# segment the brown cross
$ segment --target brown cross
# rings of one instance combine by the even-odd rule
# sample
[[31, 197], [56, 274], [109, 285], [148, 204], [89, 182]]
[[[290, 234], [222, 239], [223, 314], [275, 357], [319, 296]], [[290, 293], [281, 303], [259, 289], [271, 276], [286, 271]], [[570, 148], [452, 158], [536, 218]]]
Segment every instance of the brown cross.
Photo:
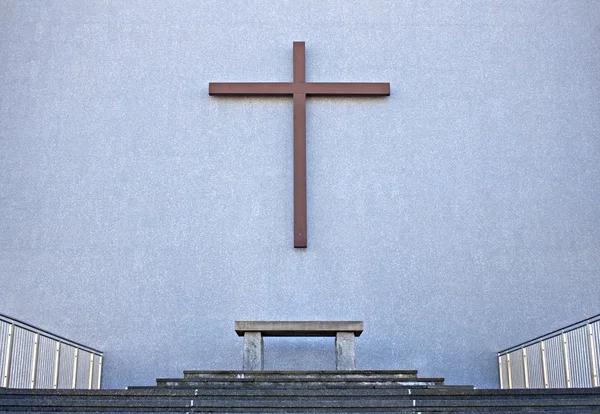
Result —
[[307, 243], [306, 151], [306, 99], [307, 95], [320, 96], [390, 96], [390, 83], [328, 83], [306, 82], [305, 77], [305, 42], [293, 42], [293, 82], [227, 83], [209, 83], [209, 96], [246, 96], [250, 95], [269, 96], [293, 96], [293, 104], [294, 156], [294, 248], [307, 248]]

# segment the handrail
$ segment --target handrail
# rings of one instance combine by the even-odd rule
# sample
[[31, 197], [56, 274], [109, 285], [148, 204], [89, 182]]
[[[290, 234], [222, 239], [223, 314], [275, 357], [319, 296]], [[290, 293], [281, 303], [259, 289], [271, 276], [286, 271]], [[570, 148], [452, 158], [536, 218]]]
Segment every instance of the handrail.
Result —
[[530, 340], [525, 341], [519, 344], [505, 349], [498, 352], [498, 355], [502, 355], [524, 347], [524, 346], [532, 344], [544, 339], [549, 338], [561, 333], [567, 333], [576, 329], [588, 323], [595, 322], [596, 320], [600, 320], [600, 313], [591, 317], [587, 318], [566, 326], [562, 328], [557, 329], [549, 333], [541, 335]]
[[6, 315], [0, 314], [0, 387], [11, 388], [45, 388], [100, 389], [102, 380], [103, 352], [98, 350], [50, 332]]
[[503, 350], [497, 353], [498, 359], [499, 384], [501, 389], [526, 388], [577, 388], [596, 387], [600, 386], [600, 314], [598, 314]]
[[0, 313], [0, 320], [9, 323], [13, 324], [31, 332], [43, 334], [45, 336], [73, 346], [89, 352], [99, 354], [103, 354], [103, 352], [99, 350], [93, 348], [52, 333], [46, 330], [42, 329], [30, 324], [4, 314]]

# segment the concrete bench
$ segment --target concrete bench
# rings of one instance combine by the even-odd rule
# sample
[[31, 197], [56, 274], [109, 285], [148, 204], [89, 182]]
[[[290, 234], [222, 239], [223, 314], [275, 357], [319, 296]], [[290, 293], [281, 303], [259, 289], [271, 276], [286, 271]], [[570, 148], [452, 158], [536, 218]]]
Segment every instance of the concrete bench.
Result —
[[307, 337], [335, 337], [336, 370], [355, 370], [355, 337], [360, 336], [363, 330], [363, 321], [235, 321], [235, 330], [238, 335], [244, 337], [243, 369], [256, 371], [263, 370], [264, 362], [264, 356], [263, 337], [269, 336], [282, 337], [300, 336]]

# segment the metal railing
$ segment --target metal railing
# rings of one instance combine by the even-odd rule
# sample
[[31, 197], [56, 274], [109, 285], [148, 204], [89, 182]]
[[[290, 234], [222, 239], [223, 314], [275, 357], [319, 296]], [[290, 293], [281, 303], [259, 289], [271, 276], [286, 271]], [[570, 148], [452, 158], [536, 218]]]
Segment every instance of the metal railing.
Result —
[[100, 389], [101, 385], [102, 365], [102, 352], [66, 339], [7, 316], [0, 314], [0, 386], [8, 388], [43, 388]]
[[599, 386], [598, 370], [600, 358], [600, 314], [502, 351], [498, 353], [500, 389], [531, 388], [583, 388]]

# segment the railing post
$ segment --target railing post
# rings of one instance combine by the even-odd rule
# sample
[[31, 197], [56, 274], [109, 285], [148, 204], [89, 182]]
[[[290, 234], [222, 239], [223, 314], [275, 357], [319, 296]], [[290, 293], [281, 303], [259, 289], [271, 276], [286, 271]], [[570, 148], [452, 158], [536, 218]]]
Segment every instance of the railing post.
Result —
[[504, 385], [503, 380], [502, 357], [499, 353], [498, 358], [499, 377], [500, 389], [502, 389], [504, 388], [503, 383]]
[[59, 375], [60, 363], [60, 354], [61, 344], [58, 340], [56, 343], [55, 358], [54, 363], [53, 384], [53, 388], [56, 389], [58, 388]]
[[72, 389], [76, 389], [77, 381], [78, 361], [79, 349], [80, 348], [76, 347], [74, 353], [74, 361], [72, 377]]
[[8, 387], [9, 385], [11, 367], [12, 355], [12, 351], [14, 335], [14, 330], [15, 326], [14, 323], [9, 325], [9, 328], [6, 349], [5, 362], [4, 371], [2, 375], [2, 387]]
[[90, 352], [89, 372], [88, 383], [88, 389], [92, 389], [93, 382], [94, 364], [94, 354]]
[[549, 388], [548, 370], [547, 365], [547, 359], [546, 352], [545, 341], [541, 340], [540, 343], [541, 348], [542, 370], [544, 386], [544, 388]]
[[506, 356], [507, 356], [506, 361], [507, 359], [507, 375], [508, 389], [512, 389], [512, 376], [510, 358], [510, 353], [507, 353]]
[[34, 337], [33, 353], [32, 360], [32, 364], [30, 382], [30, 389], [34, 389], [36, 385], [37, 369], [38, 360], [39, 344], [39, 337], [40, 339], [39, 333], [36, 333]]
[[98, 370], [98, 376], [97, 389], [100, 389], [101, 387], [102, 368], [102, 363], [103, 359], [102, 355], [99, 355]]
[[562, 332], [561, 334], [564, 362], [564, 366], [566, 382], [566, 388], [571, 388], [571, 378], [570, 369], [569, 356], [567, 338], [565, 332]]
[[524, 385], [527, 390], [529, 387], [528, 365], [527, 356], [527, 352], [525, 347], [523, 347], [522, 350], [522, 356], [524, 375]]
[[593, 329], [591, 324], [587, 323], [586, 326], [588, 334], [589, 342], [589, 350], [591, 379], [591, 383], [593, 387], [598, 387], [599, 385], [598, 371], [598, 367], [596, 359], [596, 351], [594, 333]]

